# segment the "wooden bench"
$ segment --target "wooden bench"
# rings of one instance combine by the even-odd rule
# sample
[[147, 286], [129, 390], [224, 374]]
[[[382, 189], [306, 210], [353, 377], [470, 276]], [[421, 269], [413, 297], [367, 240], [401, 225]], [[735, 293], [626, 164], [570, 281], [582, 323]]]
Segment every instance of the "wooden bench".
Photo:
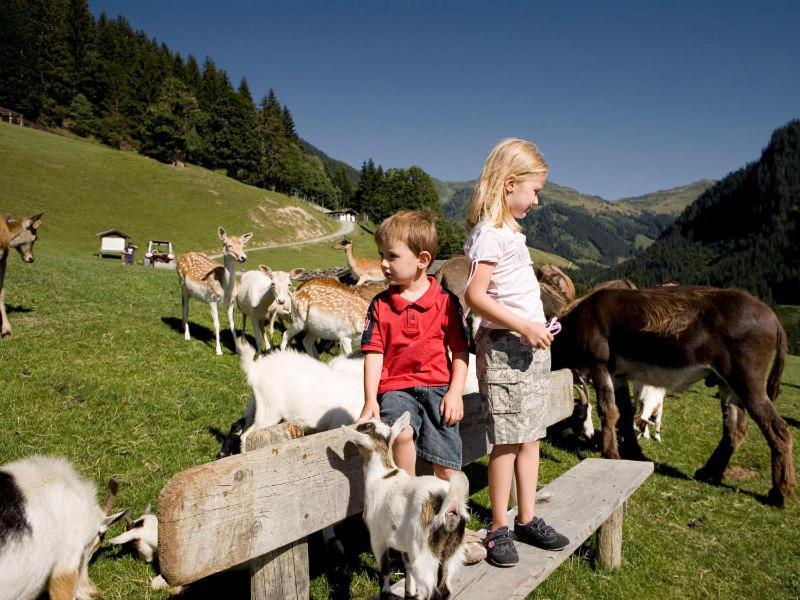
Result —
[[[176, 474], [163, 488], [159, 498], [159, 560], [162, 577], [171, 585], [183, 585], [230, 568], [250, 564], [252, 599], [307, 598], [310, 590], [306, 536], [362, 511], [364, 484], [361, 458], [354, 446], [337, 430], [294, 439], [299, 432], [288, 423], [248, 436], [248, 452], [194, 467]], [[536, 512], [551, 520], [571, 538], [572, 545], [559, 554], [519, 547], [523, 564], [518, 568], [503, 571], [505, 582], [511, 574], [523, 597], [596, 529], [601, 526], [601, 544], [609, 566], [618, 566], [623, 502], [652, 471], [652, 464], [589, 459], [563, 475], [544, 488], [554, 494], [549, 503], [540, 503]], [[464, 396], [465, 417], [461, 425], [464, 465], [474, 461], [491, 451], [480, 414], [480, 398], [475, 394]], [[559, 422], [573, 413], [572, 377], [569, 371], [552, 372], [548, 424]], [[458, 594], [477, 589], [478, 582], [496, 589], [500, 579], [491, 577], [492, 567], [482, 564], [461, 569], [458, 576]], [[533, 568], [542, 573], [537, 577], [530, 573]]]

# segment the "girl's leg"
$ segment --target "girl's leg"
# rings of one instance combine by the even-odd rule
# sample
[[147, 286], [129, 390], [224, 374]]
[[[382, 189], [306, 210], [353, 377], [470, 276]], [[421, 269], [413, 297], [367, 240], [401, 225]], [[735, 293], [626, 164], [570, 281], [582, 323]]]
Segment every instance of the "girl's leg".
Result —
[[395, 440], [393, 447], [393, 456], [395, 464], [401, 469], [411, 476], [415, 476], [416, 456], [416, 450], [413, 437], [415, 431], [410, 425], [400, 433]]
[[525, 442], [520, 445], [515, 464], [515, 472], [516, 476], [518, 509], [517, 521], [524, 524], [532, 520], [534, 516], [535, 500], [538, 479], [539, 457], [539, 441]]
[[515, 462], [520, 446], [519, 444], [501, 444], [493, 447], [490, 457], [488, 469], [488, 480], [492, 514], [492, 521], [491, 530], [508, 526], [507, 517], [508, 505]]

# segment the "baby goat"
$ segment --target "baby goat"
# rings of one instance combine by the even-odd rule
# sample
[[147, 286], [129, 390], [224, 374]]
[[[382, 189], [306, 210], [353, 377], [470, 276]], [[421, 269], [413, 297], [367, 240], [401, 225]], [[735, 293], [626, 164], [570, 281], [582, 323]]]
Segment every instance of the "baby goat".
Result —
[[389, 572], [389, 550], [394, 549], [402, 554], [406, 573], [405, 596], [424, 599], [449, 597], [452, 577], [464, 559], [464, 537], [467, 518], [466, 505], [468, 493], [468, 480], [462, 472], [455, 473], [449, 482], [431, 476], [411, 477], [394, 464], [391, 447], [396, 436], [410, 424], [410, 415], [407, 411], [390, 427], [375, 418], [354, 427], [342, 427], [345, 436], [358, 447], [364, 461], [365, 488], [363, 518], [369, 530], [372, 549], [380, 568], [381, 578], [381, 598], [391, 598]]
[[46, 590], [51, 600], [85, 600], [99, 593], [88, 574], [88, 564], [109, 526], [123, 516], [124, 511], [107, 516], [116, 495], [117, 483], [112, 479], [102, 509], [97, 503], [95, 485], [80, 474], [63, 458], [34, 455], [0, 467], [0, 600], [33, 600]]
[[649, 426], [654, 426], [654, 439], [659, 442], [662, 441], [660, 432], [664, 400], [667, 391], [666, 388], [649, 385], [634, 381], [633, 385], [636, 404], [640, 411], [635, 417], [635, 426], [638, 434], [646, 439], [650, 439]]

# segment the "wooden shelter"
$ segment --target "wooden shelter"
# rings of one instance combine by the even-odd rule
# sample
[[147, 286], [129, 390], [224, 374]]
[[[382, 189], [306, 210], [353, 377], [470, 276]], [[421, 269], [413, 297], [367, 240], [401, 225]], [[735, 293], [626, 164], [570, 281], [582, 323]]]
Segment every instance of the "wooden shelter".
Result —
[[99, 232], [96, 236], [100, 238], [100, 245], [98, 253], [99, 257], [108, 256], [122, 256], [130, 242], [131, 236], [116, 229]]

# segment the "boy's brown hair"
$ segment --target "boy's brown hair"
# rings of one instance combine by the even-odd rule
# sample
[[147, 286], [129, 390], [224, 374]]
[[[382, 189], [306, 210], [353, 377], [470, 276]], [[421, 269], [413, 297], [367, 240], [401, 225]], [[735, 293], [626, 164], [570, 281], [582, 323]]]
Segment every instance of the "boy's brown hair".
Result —
[[435, 218], [432, 212], [426, 211], [402, 210], [387, 218], [382, 222], [374, 234], [374, 238], [379, 249], [394, 241], [400, 241], [406, 244], [413, 253], [418, 257], [422, 251], [427, 251], [431, 256], [431, 262], [435, 259], [438, 248], [438, 239], [435, 222]]

